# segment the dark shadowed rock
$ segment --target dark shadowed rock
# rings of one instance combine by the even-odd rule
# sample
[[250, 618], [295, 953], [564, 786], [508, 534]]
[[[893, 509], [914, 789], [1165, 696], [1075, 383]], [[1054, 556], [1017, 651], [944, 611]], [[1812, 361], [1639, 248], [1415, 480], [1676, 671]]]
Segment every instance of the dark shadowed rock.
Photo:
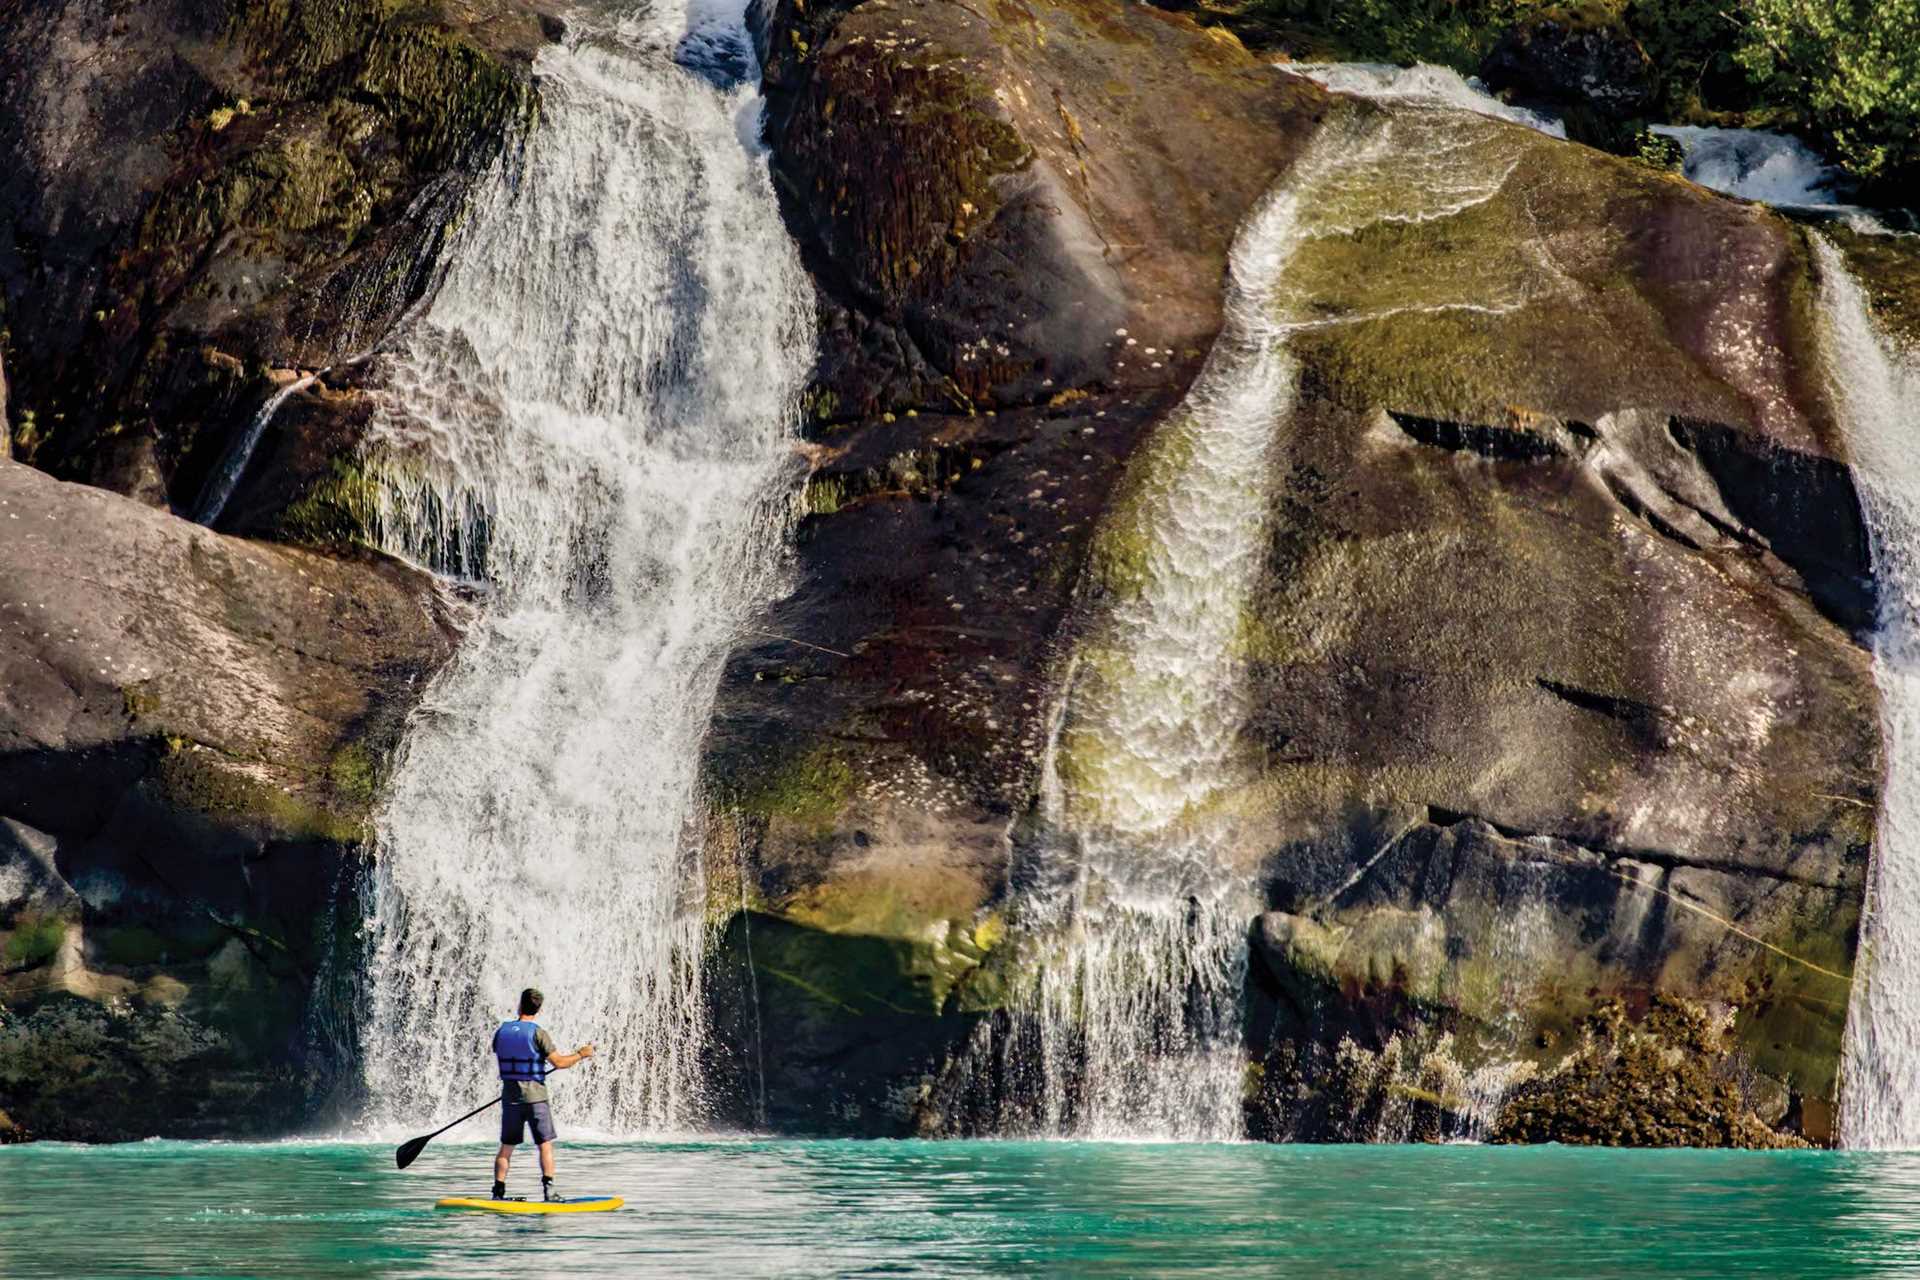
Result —
[[0, 336], [11, 381], [13, 455], [57, 474], [191, 512], [226, 445], [271, 393], [270, 368], [324, 368], [368, 350], [433, 284], [438, 252], [468, 185], [518, 132], [532, 103], [528, 64], [545, 37], [533, 8], [515, 3], [397, 8], [367, 0], [303, 0], [271, 5], [170, 2], [131, 7], [92, 0], [29, 0], [0, 9]]
[[1562, 11], [1516, 24], [1499, 37], [1480, 64], [1479, 76], [1492, 88], [1528, 102], [1589, 118], [1568, 122], [1575, 137], [1583, 130], [1603, 133], [1646, 113], [1656, 100], [1656, 71], [1646, 53], [1625, 28], [1611, 21], [1595, 21]]

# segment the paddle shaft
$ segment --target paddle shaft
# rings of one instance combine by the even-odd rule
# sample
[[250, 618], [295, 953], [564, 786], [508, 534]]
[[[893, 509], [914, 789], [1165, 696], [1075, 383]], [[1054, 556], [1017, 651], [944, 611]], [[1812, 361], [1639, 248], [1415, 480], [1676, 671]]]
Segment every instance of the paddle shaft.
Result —
[[428, 1141], [461, 1123], [500, 1103], [501, 1098], [497, 1096], [432, 1133], [425, 1136]]
[[406, 1169], [424, 1148], [431, 1139], [490, 1108], [500, 1102], [501, 1098], [497, 1097], [429, 1134], [411, 1139], [396, 1149], [395, 1158], [397, 1168]]

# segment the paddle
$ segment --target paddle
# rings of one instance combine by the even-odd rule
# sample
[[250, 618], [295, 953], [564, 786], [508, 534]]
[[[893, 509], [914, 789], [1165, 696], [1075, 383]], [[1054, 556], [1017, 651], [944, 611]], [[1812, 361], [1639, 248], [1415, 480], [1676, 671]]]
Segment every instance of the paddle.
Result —
[[414, 1161], [432, 1138], [436, 1137], [466, 1120], [490, 1108], [500, 1102], [500, 1098], [496, 1097], [487, 1103], [469, 1112], [432, 1133], [411, 1139], [396, 1149], [395, 1157], [397, 1168], [403, 1170]]

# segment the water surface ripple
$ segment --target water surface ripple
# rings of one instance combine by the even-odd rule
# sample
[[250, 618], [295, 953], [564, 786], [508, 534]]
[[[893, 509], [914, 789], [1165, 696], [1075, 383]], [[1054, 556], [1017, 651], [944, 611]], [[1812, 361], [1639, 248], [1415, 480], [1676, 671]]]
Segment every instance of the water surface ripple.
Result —
[[712, 1141], [575, 1145], [563, 1151], [562, 1180], [570, 1194], [617, 1191], [629, 1201], [619, 1213], [533, 1220], [433, 1212], [436, 1195], [482, 1191], [488, 1150], [437, 1144], [405, 1175], [393, 1171], [390, 1147], [355, 1144], [199, 1144], [160, 1142], [94, 1148], [48, 1144], [0, 1150], [0, 1275], [81, 1277], [123, 1275], [443, 1277], [554, 1274], [717, 1276], [1171, 1275], [1540, 1277], [1913, 1275], [1920, 1272], [1920, 1156], [1885, 1153], [1644, 1152], [1539, 1148], [1096, 1144], [1092, 1143]]

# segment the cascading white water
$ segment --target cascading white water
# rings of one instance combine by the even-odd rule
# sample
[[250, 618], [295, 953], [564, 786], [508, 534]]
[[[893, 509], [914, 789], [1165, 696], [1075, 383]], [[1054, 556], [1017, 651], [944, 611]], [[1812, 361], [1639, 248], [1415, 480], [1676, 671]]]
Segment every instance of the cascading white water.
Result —
[[[1253, 879], [1235, 860], [1227, 801], [1252, 778], [1240, 741], [1248, 710], [1240, 634], [1265, 547], [1270, 484], [1294, 396], [1295, 368], [1286, 337], [1302, 327], [1380, 318], [1398, 306], [1327, 319], [1287, 272], [1303, 247], [1384, 221], [1417, 222], [1452, 216], [1491, 198], [1508, 178], [1524, 134], [1450, 110], [1409, 110], [1390, 118], [1370, 112], [1336, 116], [1251, 216], [1232, 248], [1223, 330], [1187, 398], [1146, 447], [1093, 554], [1107, 589], [1099, 617], [1073, 660], [1046, 762], [1041, 826], [1071, 872], [1016, 906], [1017, 925], [1040, 945], [1039, 976], [1015, 1003], [1013, 1041], [1030, 1097], [1002, 1100], [1000, 1128], [1082, 1136], [1220, 1140], [1242, 1135], [1242, 1004]], [[1499, 299], [1427, 300], [1422, 309], [1502, 309], [1517, 303]]]
[[1405, 67], [1386, 63], [1350, 62], [1301, 62], [1275, 64], [1283, 71], [1309, 78], [1330, 90], [1380, 102], [1398, 102], [1429, 106], [1450, 107], [1516, 123], [1557, 138], [1566, 138], [1565, 124], [1551, 116], [1501, 102], [1476, 78], [1464, 77], [1450, 68], [1424, 63]]
[[1897, 349], [1894, 340], [1876, 329], [1860, 286], [1852, 279], [1837, 248], [1816, 238], [1821, 277], [1824, 353], [1832, 391], [1844, 421], [1853, 469], [1868, 527], [1880, 605], [1873, 663], [1880, 696], [1885, 774], [1847, 1021], [1841, 1087], [1840, 1136], [1848, 1147], [1920, 1148], [1920, 353]]
[[494, 1086], [487, 1036], [526, 984], [546, 990], [542, 1019], [564, 1043], [596, 1040], [601, 1057], [558, 1078], [569, 1125], [619, 1133], [680, 1129], [700, 1121], [702, 886], [693, 834], [697, 760], [730, 632], [778, 586], [783, 478], [797, 465], [786, 437], [811, 357], [811, 289], [780, 221], [758, 138], [759, 99], [720, 69], [677, 66], [689, 29], [710, 50], [719, 18], [666, 4], [619, 19], [573, 14], [569, 44], [540, 55], [541, 113], [520, 164], [506, 166], [455, 246], [456, 261], [432, 308], [389, 370], [388, 408], [371, 459], [387, 486], [383, 537], [399, 553], [487, 584], [478, 619], [410, 722], [378, 822], [363, 1055], [373, 1124], [409, 1126], [466, 1106]]
[[1691, 126], [1653, 126], [1650, 132], [1673, 139], [1682, 146], [1684, 175], [1701, 185], [1738, 197], [1786, 207], [1830, 206], [1837, 203], [1833, 188], [1842, 176], [1802, 142], [1788, 135], [1756, 130]]
[[1910, 234], [1914, 228], [1914, 214], [1886, 209], [1874, 210], [1840, 201], [1839, 192], [1848, 186], [1847, 176], [1793, 136], [1765, 131], [1715, 127], [1659, 125], [1649, 130], [1681, 144], [1683, 173], [1691, 181], [1732, 196], [1838, 222], [1859, 233], [1873, 235]]
[[316, 382], [323, 375], [312, 373], [289, 380], [264, 402], [236, 441], [226, 450], [204, 488], [198, 508], [193, 517], [197, 523], [212, 527], [230, 500], [265, 430], [286, 400]]

